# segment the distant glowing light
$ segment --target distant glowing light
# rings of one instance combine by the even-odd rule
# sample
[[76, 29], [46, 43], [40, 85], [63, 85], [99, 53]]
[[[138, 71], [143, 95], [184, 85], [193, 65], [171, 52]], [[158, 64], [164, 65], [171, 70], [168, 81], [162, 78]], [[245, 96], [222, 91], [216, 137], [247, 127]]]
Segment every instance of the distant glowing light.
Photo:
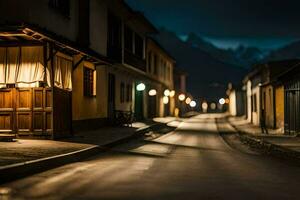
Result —
[[202, 103], [202, 108], [203, 110], [207, 110], [208, 108], [208, 104], [205, 102]]
[[166, 89], [165, 91], [164, 89], [164, 96], [168, 97], [169, 95], [170, 97], [170, 90]]
[[227, 97], [225, 100], [226, 105], [227, 103], [228, 105], [230, 101]]
[[185, 103], [189, 105], [191, 102], [192, 101], [191, 98], [187, 97], [185, 101]]
[[136, 86], [137, 91], [144, 91], [146, 87], [144, 83], [141, 83]]
[[151, 89], [148, 94], [150, 95], [148, 96], [153, 96], [157, 95], [157, 91], [155, 89]]
[[197, 103], [195, 101], [191, 101], [189, 105], [193, 108], [196, 107]]
[[175, 117], [178, 117], [179, 116], [179, 112], [180, 112], [179, 108], [175, 108], [174, 113]]
[[184, 94], [180, 94], [178, 97], [178, 98], [180, 101], [184, 101], [186, 96]]
[[169, 102], [169, 97], [165, 96], [163, 98], [163, 102], [164, 104], [168, 104]]
[[170, 91], [170, 97], [174, 97], [175, 95], [175, 90], [171, 90], [173, 91]]
[[223, 98], [222, 98], [220, 99], [219, 100], [219, 104], [224, 105], [226, 102], [227, 101]]
[[206, 114], [208, 107], [208, 106], [207, 102], [203, 102], [201, 106], [204, 113], [205, 112]]
[[216, 103], [211, 103], [210, 106], [211, 109], [214, 110], [216, 109]]

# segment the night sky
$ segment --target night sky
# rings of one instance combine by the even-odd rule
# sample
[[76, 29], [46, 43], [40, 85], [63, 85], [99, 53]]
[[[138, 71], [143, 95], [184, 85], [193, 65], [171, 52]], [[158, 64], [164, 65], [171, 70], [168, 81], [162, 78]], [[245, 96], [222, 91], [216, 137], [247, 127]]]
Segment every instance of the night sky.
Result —
[[179, 37], [184, 38], [188, 33], [193, 32], [212, 42], [217, 46], [225, 48], [232, 47], [242, 44], [249, 46], [255, 46], [263, 48], [276, 48], [292, 41], [300, 38], [300, 1], [294, 0], [202, 0], [125, 0], [131, 7], [144, 13], [158, 28], [163, 27], [176, 32]]

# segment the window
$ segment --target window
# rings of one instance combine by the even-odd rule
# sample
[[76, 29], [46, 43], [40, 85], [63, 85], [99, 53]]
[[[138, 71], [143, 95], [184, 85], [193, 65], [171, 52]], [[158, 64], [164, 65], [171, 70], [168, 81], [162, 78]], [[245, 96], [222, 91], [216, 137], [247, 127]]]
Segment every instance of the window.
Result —
[[122, 82], [121, 81], [120, 88], [120, 101], [122, 104], [125, 100], [125, 84]]
[[49, 0], [49, 7], [53, 8], [54, 9], [60, 13], [61, 14], [68, 17], [70, 16], [70, 0]]
[[88, 68], [86, 67], [84, 67], [84, 96], [91, 97], [96, 96], [96, 71]]
[[121, 47], [121, 20], [112, 14], [110, 12], [108, 15], [108, 42], [109, 46], [117, 47]]
[[126, 100], [127, 102], [131, 102], [132, 98], [132, 87], [129, 83], [127, 86]]
[[139, 34], [135, 34], [135, 55], [140, 58], [144, 58], [144, 43], [143, 38], [138, 35]]
[[125, 45], [125, 49], [132, 53], [133, 53], [133, 32], [129, 27], [125, 26], [124, 31]]
[[154, 55], [154, 72], [153, 72], [156, 76], [158, 73], [158, 56], [156, 55]]

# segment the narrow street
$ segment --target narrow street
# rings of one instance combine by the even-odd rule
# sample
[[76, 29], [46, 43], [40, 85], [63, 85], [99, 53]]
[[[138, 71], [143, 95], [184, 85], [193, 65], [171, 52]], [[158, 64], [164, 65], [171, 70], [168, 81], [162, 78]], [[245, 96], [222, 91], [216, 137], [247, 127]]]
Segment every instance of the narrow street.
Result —
[[84, 200], [91, 199], [126, 199], [130, 200], [153, 199], [232, 199], [298, 199], [299, 193], [300, 167], [265, 156], [250, 152], [240, 152], [235, 148], [231, 148], [219, 134], [215, 120], [220, 115], [214, 114], [207, 114], [188, 119], [180, 124], [176, 130], [153, 141], [135, 141], [117, 147], [107, 152], [88, 160], [67, 165], [1, 186], [11, 188], [11, 199], [17, 200], [30, 199], [41, 199], [45, 200], [56, 199], [67, 199], [71, 200], [80, 199]]

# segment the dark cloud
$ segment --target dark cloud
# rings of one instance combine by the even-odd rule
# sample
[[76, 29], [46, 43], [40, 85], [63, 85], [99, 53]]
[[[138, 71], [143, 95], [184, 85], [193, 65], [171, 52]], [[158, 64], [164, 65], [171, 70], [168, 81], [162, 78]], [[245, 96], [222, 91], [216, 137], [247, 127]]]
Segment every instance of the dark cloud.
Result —
[[165, 26], [175, 31], [179, 34], [184, 34], [190, 32], [194, 32], [205, 35], [220, 37], [300, 37], [300, 0], [252, 0], [126, 0], [130, 5], [136, 9], [141, 10], [152, 22], [158, 26]]

